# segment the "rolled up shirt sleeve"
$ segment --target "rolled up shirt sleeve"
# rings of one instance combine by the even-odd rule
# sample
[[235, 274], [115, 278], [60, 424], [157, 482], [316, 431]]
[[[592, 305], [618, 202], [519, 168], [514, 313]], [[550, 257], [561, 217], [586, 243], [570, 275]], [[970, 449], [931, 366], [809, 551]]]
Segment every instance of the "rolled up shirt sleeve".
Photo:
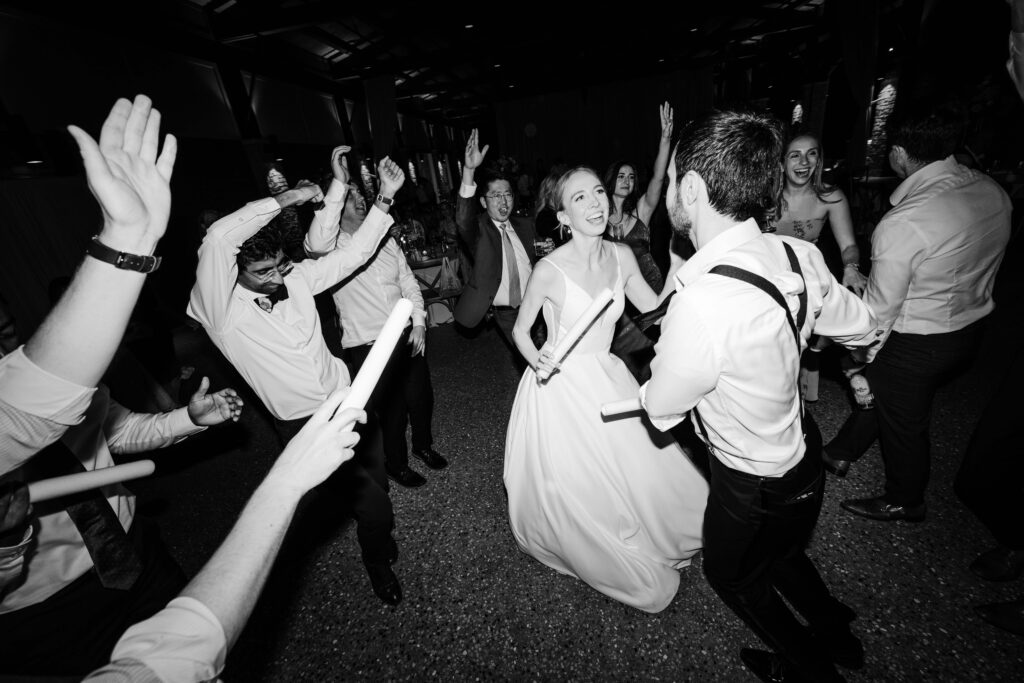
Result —
[[129, 628], [114, 647], [110, 664], [95, 671], [83, 680], [93, 683], [112, 683], [116, 681], [162, 681], [178, 683], [194, 683], [216, 680], [224, 667], [227, 650], [226, 636], [218, 618], [201, 602], [189, 597], [177, 597], [154, 616]]
[[57, 440], [68, 428], [81, 422], [92, 400], [96, 389], [78, 385], [49, 373], [38, 366], [24, 354], [24, 346], [0, 360], [0, 474], [16, 468], [44, 447]]

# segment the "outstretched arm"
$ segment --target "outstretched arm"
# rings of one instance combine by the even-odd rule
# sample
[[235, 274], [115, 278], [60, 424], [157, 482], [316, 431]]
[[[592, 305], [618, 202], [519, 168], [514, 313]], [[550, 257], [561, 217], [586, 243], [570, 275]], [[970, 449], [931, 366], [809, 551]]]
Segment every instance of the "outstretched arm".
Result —
[[[133, 102], [121, 98], [115, 103], [101, 129], [99, 143], [76, 125], [68, 128], [82, 155], [88, 184], [102, 211], [104, 224], [97, 238], [104, 245], [119, 252], [140, 255], [152, 255], [167, 226], [171, 202], [170, 182], [177, 150], [176, 139], [171, 135], [166, 135], [163, 147], [159, 152], [160, 115], [145, 95], [138, 95]], [[118, 268], [111, 264], [87, 256], [63, 296], [25, 347], [24, 352], [37, 366], [55, 376], [85, 387], [94, 387], [107, 368], [120, 342], [146, 276], [142, 273]]]
[[859, 296], [863, 294], [868, 280], [860, 273], [859, 267], [860, 261], [860, 251], [855, 239], [849, 204], [842, 190], [836, 189], [829, 198], [833, 203], [827, 204], [829, 220], [834, 237], [841, 252], [841, 256], [844, 267], [842, 282], [843, 286], [847, 287]]
[[661, 124], [661, 135], [659, 141], [659, 148], [650, 182], [638, 206], [638, 214], [641, 221], [647, 224], [661, 199], [661, 194], [669, 161], [671, 142], [674, 124], [674, 116], [672, 108], [667, 101], [659, 109]]
[[324, 206], [315, 213], [308, 229], [304, 242], [304, 248], [307, 254], [316, 257], [327, 253], [336, 248], [340, 225], [340, 218], [349, 189], [349, 175], [345, 156], [352, 148], [346, 145], [334, 147], [331, 153], [331, 165], [333, 177], [324, 199]]
[[[351, 458], [359, 435], [351, 431], [355, 422], [365, 422], [365, 411], [348, 410], [333, 416], [349, 391], [347, 386], [329, 397], [288, 445], [252, 496], [229, 534], [210, 559], [169, 606], [151, 618], [129, 628], [115, 646], [110, 665], [92, 673], [86, 681], [125, 680], [117, 673], [141, 663], [162, 680], [206, 680], [215, 678], [223, 668], [226, 652], [234, 644], [247, 621], [264, 586], [300, 500], [312, 488], [321, 483], [343, 463]], [[189, 644], [190, 652], [196, 652], [196, 640], [207, 648], [190, 661], [176, 659], [160, 648], [170, 650], [172, 655], [183, 642]]]
[[640, 270], [634, 254], [630, 248], [624, 245], [613, 245], [619, 252], [619, 260], [624, 283], [624, 293], [633, 305], [643, 314], [656, 308], [668, 297], [675, 288], [674, 274], [684, 261], [676, 254], [670, 251], [670, 267], [661, 292], [657, 293], [651, 288]]

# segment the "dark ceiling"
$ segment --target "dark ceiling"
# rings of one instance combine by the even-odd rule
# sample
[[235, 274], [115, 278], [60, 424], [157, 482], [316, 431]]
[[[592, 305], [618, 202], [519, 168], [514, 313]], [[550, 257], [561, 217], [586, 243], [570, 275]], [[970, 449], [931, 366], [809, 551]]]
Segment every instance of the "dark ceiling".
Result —
[[295, 81], [351, 99], [362, 94], [363, 78], [394, 77], [399, 112], [466, 126], [488, 115], [496, 102], [588, 85], [708, 65], [718, 68], [812, 55], [811, 59], [798, 59], [800, 69], [814, 68], [821, 60], [812, 58], [828, 37], [822, 0], [730, 0], [624, 3], [611, 5], [556, 3], [346, 2], [334, 0], [148, 0], [75, 3], [35, 0], [21, 4], [24, 11], [58, 22], [106, 31], [145, 26], [145, 40], [161, 47]]

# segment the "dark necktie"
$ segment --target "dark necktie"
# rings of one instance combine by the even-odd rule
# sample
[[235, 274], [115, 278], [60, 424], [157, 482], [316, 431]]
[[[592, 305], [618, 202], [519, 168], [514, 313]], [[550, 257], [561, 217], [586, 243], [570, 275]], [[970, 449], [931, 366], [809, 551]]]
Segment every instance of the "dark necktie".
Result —
[[281, 301], [288, 299], [289, 295], [286, 286], [282, 284], [279, 288], [269, 295], [262, 297], [257, 297], [255, 300], [257, 304], [260, 308], [269, 313], [273, 310], [275, 304]]
[[508, 232], [510, 225], [506, 222], [501, 224], [501, 230], [503, 242], [503, 249], [505, 256], [505, 268], [507, 269], [509, 277], [509, 306], [514, 307], [518, 307], [521, 303], [522, 293], [519, 272], [513, 246]]
[[[98, 488], [64, 498], [61, 502], [66, 504], [65, 510], [75, 524], [93, 561], [95, 570], [102, 585], [107, 588], [122, 590], [130, 589], [142, 573], [142, 563], [112, 507]], [[53, 477], [86, 471], [80, 461], [67, 446], [58, 441], [44, 449], [32, 459], [32, 470], [35, 476]]]

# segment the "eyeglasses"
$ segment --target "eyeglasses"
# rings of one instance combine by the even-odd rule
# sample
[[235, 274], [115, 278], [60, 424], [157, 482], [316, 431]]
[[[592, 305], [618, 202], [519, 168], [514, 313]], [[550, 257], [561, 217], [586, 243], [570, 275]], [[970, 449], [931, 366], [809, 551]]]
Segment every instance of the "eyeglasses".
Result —
[[251, 275], [257, 279], [263, 281], [268, 281], [272, 279], [275, 272], [279, 273], [283, 277], [287, 276], [291, 271], [294, 265], [292, 261], [286, 258], [281, 263], [259, 271], [246, 271]]
[[486, 197], [493, 200], [497, 201], [502, 200], [508, 202], [512, 200], [514, 196], [512, 193], [504, 192], [506, 193], [496, 193], [483, 195]]

